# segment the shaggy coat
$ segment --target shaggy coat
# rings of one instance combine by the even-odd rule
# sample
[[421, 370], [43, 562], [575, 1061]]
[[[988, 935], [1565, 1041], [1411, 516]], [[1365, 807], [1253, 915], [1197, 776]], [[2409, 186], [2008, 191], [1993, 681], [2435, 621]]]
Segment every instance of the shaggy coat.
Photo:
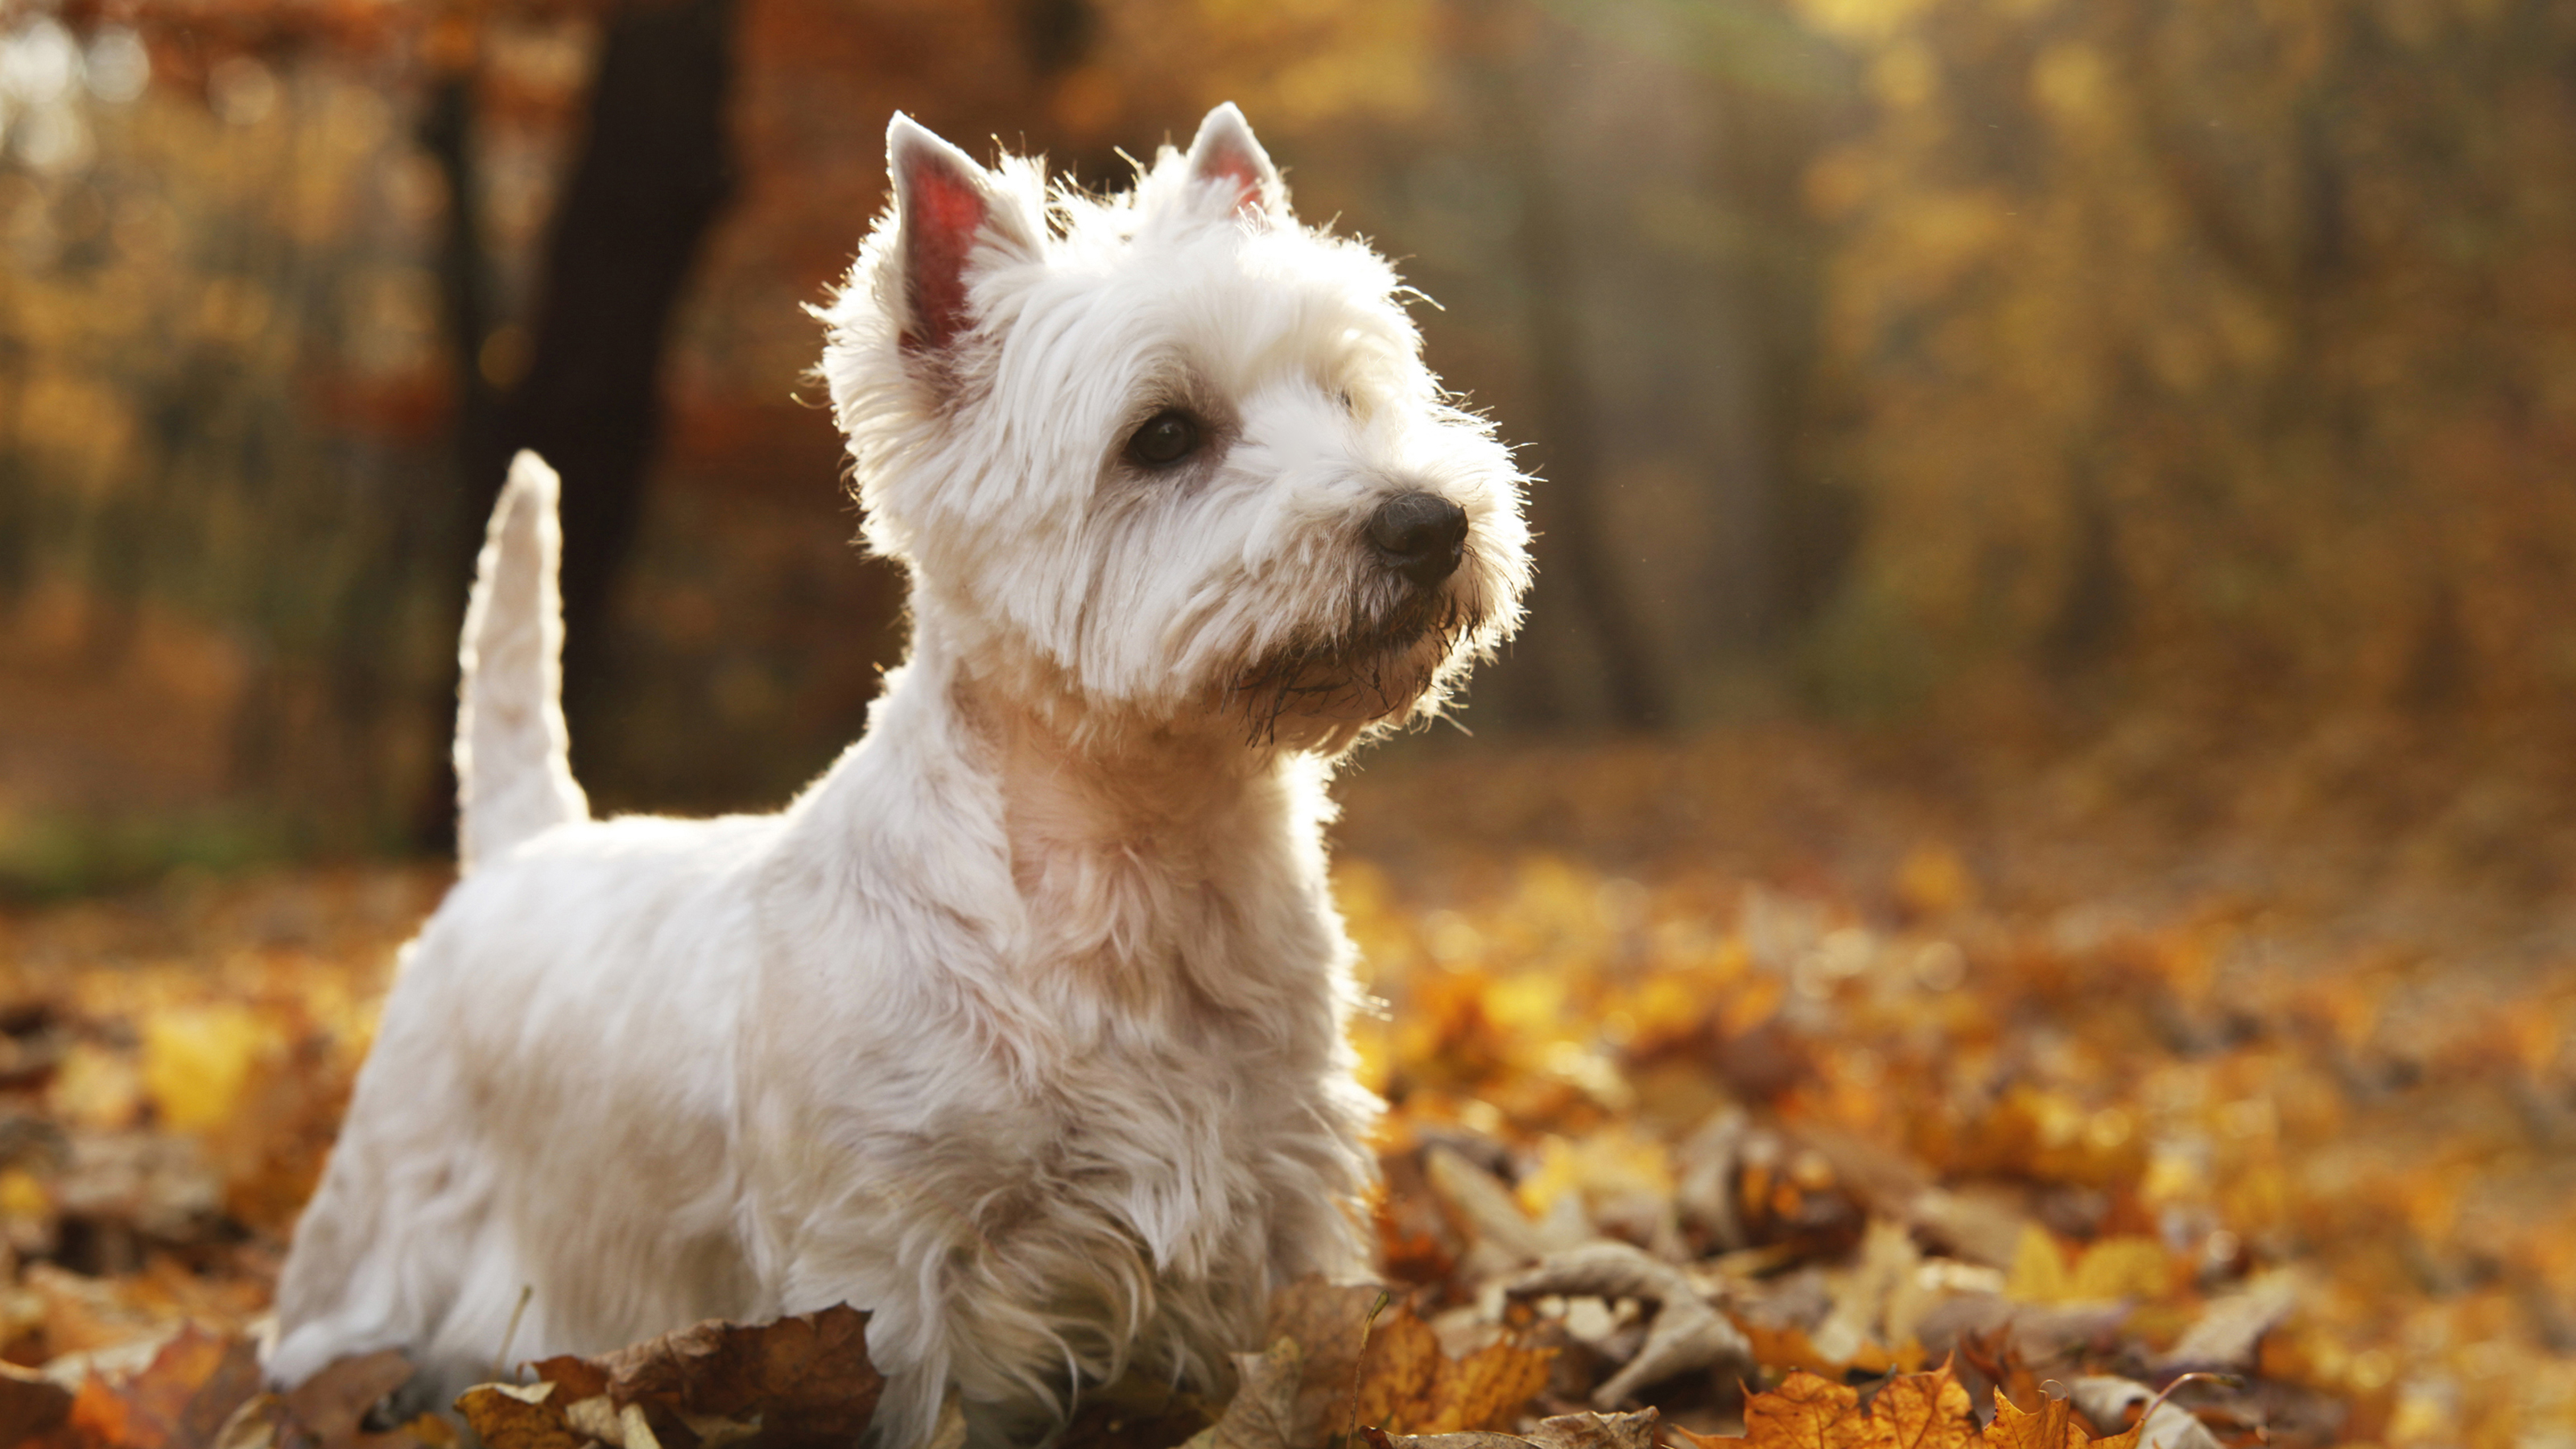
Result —
[[[1329, 898], [1323, 837], [1331, 764], [1371, 730], [1438, 710], [1468, 663], [1513, 628], [1527, 572], [1518, 474], [1483, 425], [1446, 405], [1380, 258], [1297, 223], [1270, 162], [1230, 105], [1113, 199], [1048, 192], [1032, 162], [990, 173], [899, 115], [888, 137], [895, 198], [824, 317], [828, 381], [874, 549], [909, 566], [914, 640], [855, 746], [778, 815], [590, 820], [558, 709], [555, 478], [523, 454], [496, 509], [468, 615], [458, 741], [464, 877], [409, 948], [326, 1178], [296, 1230], [269, 1373], [293, 1384], [339, 1356], [402, 1347], [436, 1402], [511, 1359], [608, 1349], [708, 1317], [755, 1320], [847, 1302], [870, 1311], [869, 1351], [891, 1380], [871, 1438], [893, 1449], [923, 1444], [952, 1402], [975, 1443], [1025, 1442], [1059, 1420], [1075, 1391], [1131, 1368], [1207, 1386], [1256, 1338], [1265, 1295], [1294, 1276], [1366, 1270], [1356, 1216], [1376, 1102], [1351, 1076], [1352, 951]], [[1386, 521], [1389, 498], [1428, 494], [1465, 521], [1443, 560]]]

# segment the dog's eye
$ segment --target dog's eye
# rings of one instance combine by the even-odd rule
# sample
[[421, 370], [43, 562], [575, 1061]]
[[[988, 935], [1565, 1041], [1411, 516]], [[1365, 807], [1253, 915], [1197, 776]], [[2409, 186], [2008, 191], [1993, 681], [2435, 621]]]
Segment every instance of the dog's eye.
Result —
[[1186, 413], [1175, 409], [1160, 412], [1143, 424], [1130, 439], [1127, 450], [1133, 460], [1148, 467], [1167, 467], [1186, 458], [1199, 449], [1202, 439], [1200, 424]]

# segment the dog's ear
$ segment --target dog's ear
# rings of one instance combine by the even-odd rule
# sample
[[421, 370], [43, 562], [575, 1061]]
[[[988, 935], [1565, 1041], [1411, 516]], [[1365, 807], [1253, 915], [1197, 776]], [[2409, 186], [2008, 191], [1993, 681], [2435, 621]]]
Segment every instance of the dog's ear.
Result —
[[1231, 101], [1218, 105], [1204, 118], [1187, 155], [1192, 181], [1224, 183], [1236, 208], [1255, 215], [1282, 211], [1284, 202], [1279, 174], [1237, 107]]
[[942, 350], [971, 325], [967, 273], [978, 243], [994, 244], [1013, 252], [1031, 252], [1033, 243], [1014, 199], [997, 191], [989, 174], [961, 151], [898, 111], [888, 129], [888, 166], [896, 200], [897, 222], [895, 252], [901, 283], [900, 337], [905, 351]]

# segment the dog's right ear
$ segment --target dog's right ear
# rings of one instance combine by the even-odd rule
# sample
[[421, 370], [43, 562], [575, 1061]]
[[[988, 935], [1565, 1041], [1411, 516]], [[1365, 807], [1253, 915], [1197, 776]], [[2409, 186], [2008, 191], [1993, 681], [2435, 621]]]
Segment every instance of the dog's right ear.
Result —
[[1035, 249], [1013, 199], [996, 191], [989, 174], [961, 151], [898, 111], [888, 129], [888, 163], [897, 209], [896, 264], [901, 278], [899, 332], [904, 351], [941, 351], [972, 325], [967, 275], [978, 244], [991, 244], [1019, 254]]
[[1225, 102], [1212, 109], [1203, 120], [1187, 155], [1193, 181], [1219, 183], [1221, 191], [1242, 214], [1258, 217], [1284, 211], [1284, 193], [1277, 169], [1234, 102]]

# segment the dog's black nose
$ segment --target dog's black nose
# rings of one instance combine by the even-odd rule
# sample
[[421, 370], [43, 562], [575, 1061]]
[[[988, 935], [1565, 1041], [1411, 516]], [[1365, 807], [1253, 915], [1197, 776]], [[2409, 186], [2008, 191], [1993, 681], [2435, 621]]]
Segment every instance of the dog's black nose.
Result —
[[1368, 540], [1387, 566], [1423, 588], [1437, 586], [1458, 568], [1469, 524], [1462, 508], [1437, 494], [1417, 491], [1398, 495], [1384, 502], [1371, 517], [1367, 529]]

